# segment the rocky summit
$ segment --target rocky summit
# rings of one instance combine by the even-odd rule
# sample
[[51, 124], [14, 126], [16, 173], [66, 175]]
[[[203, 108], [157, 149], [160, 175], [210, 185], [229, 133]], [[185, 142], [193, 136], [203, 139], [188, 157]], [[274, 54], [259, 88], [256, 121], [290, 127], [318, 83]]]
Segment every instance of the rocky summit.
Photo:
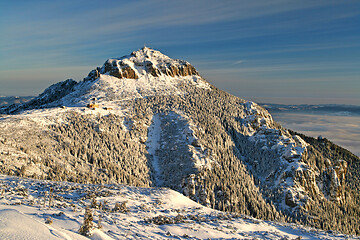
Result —
[[257, 218], [301, 223], [326, 230], [337, 230], [345, 233], [360, 234], [360, 198], [359, 194], [360, 178], [360, 161], [358, 157], [325, 139], [314, 139], [284, 128], [273, 120], [267, 110], [255, 103], [238, 98], [218, 89], [206, 81], [189, 62], [181, 60], [174, 60], [158, 51], [145, 47], [124, 57], [108, 59], [103, 66], [90, 71], [89, 75], [79, 82], [70, 79], [50, 86], [42, 94], [28, 102], [0, 108], [0, 151], [0, 173], [25, 177], [83, 183], [119, 183], [142, 187], [167, 187], [177, 191], [202, 204], [216, 209], [250, 215]]

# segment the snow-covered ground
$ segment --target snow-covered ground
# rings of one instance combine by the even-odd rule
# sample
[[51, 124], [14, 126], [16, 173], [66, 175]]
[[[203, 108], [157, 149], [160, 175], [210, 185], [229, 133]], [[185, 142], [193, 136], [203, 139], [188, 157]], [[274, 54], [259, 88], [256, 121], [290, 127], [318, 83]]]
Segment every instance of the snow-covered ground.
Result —
[[161, 131], [161, 121], [159, 117], [159, 115], [153, 115], [152, 122], [152, 123], [148, 131], [147, 147], [148, 151], [149, 154], [152, 155], [152, 166], [154, 170], [154, 175], [156, 186], [160, 186], [162, 185], [164, 181], [161, 176], [161, 171], [158, 156], [156, 155], [156, 151], [158, 150], [160, 145]]
[[[282, 224], [259, 220], [245, 216], [217, 211], [198, 204], [179, 193], [165, 188], [140, 188], [121, 185], [87, 185], [63, 182], [40, 181], [29, 179], [0, 175], [0, 239], [88, 239], [77, 232], [83, 223], [85, 208], [89, 207], [93, 215], [93, 227], [91, 239], [245, 239], [360, 239], [355, 237], [321, 231], [292, 224]], [[119, 203], [116, 209], [115, 203]]]

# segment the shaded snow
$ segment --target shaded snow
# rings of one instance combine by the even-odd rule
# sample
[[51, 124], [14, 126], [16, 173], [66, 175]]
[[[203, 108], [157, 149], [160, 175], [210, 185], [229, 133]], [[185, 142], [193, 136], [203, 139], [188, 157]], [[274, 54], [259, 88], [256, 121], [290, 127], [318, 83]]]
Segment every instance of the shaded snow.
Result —
[[[64, 239], [75, 239], [64, 231], [53, 228], [40, 221], [37, 219], [31, 217], [31, 214], [25, 214], [20, 212], [21, 207], [16, 208], [10, 207], [6, 207], [0, 206], [0, 239], [16, 239], [41, 240]], [[86, 239], [85, 237], [77, 236], [76, 235], [76, 239]]]
[[162, 185], [164, 181], [162, 177], [161, 178], [162, 174], [159, 162], [158, 156], [156, 155], [156, 151], [159, 149], [161, 136], [161, 122], [160, 118], [158, 114], [154, 114], [152, 118], [152, 123], [148, 130], [148, 138], [146, 142], [148, 152], [152, 157], [151, 166], [152, 164], [153, 170], [153, 175], [155, 183], [156, 186], [160, 186]]

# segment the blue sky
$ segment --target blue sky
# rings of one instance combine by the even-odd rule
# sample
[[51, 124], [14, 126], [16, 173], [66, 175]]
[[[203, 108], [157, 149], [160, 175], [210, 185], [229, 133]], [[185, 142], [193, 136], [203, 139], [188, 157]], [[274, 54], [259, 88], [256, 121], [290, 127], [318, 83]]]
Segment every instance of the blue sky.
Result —
[[187, 60], [195, 66], [203, 77], [219, 88], [243, 98], [263, 102], [292, 103], [344, 103], [360, 105], [360, 1], [334, 1], [326, 0], [306, 1], [263, 0], [181, 1], [156, 0], [152, 1], [74, 1], [23, 1], [0, 1], [0, 95], [37, 95], [51, 84], [69, 78], [80, 80], [93, 68], [102, 65], [107, 58], [120, 57], [140, 48], [145, 44], [171, 57]]

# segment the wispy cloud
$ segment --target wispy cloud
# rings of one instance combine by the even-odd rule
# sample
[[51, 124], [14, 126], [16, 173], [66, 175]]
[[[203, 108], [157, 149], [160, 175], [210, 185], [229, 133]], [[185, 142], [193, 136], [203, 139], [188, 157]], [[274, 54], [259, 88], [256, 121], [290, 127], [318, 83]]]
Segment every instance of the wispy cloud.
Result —
[[[265, 74], [271, 72], [286, 72], [309, 71], [322, 71], [326, 70], [330, 71], [339, 70], [349, 71], [354, 70], [357, 75], [360, 71], [360, 70], [355, 68], [359, 64], [356, 62], [343, 62], [319, 63], [316, 64], [312, 63], [303, 64], [305, 63], [280, 64], [272, 64], [270, 60], [266, 65], [252, 66], [242, 67], [232, 67], [232, 66], [224, 68], [225, 67], [213, 68], [209, 69], [206, 71], [219, 74], [224, 73], [260, 73]], [[235, 62], [236, 65], [243, 63], [242, 61], [238, 62]]]
[[[4, 49], [20, 49], [43, 46], [50, 47], [84, 43], [88, 43], [90, 39], [101, 40], [113, 37], [127, 38], [132, 34], [131, 40], [143, 30], [151, 28], [157, 31], [164, 28], [190, 25], [191, 27], [200, 25], [259, 18], [260, 17], [292, 11], [328, 5], [327, 1], [310, 1], [300, 4], [280, 0], [274, 1], [191, 1], [186, 0], [180, 2], [159, 0], [155, 1], [137, 1], [119, 5], [114, 2], [107, 4], [99, 4], [91, 8], [86, 8], [86, 2], [83, 1], [73, 7], [80, 10], [75, 13], [67, 13], [67, 9], [75, 4], [66, 1], [62, 4], [56, 3], [34, 2], [30, 12], [18, 5], [11, 18], [15, 20], [4, 26], [5, 38], [1, 43]], [[233, 28], [234, 31], [245, 31], [243, 36], [254, 36], [264, 34], [266, 28], [274, 28], [274, 24], [268, 25], [264, 23], [264, 27], [252, 26], [247, 30], [245, 26], [238, 30]], [[290, 29], [295, 24], [289, 24], [281, 27]], [[61, 13], [53, 15], [49, 14], [49, 10]], [[250, 33], [254, 28], [258, 28], [255, 35]], [[222, 34], [228, 37], [233, 34]], [[24, 4], [24, 8], [30, 7]]]
[[242, 64], [246, 61], [244, 60], [238, 60], [233, 63], [235, 65]]
[[[271, 82], [277, 77], [284, 80], [284, 74], [301, 79], [311, 79], [310, 73], [316, 73], [313, 79], [335, 75], [356, 75], [359, 62], [356, 58], [358, 54], [360, 35], [354, 20], [360, 15], [355, 5], [357, 1], [332, 1], [324, 0], [314, 1], [306, 0], [299, 3], [294, 1], [282, 0], [270, 1], [266, 0], [252, 1], [247, 0], [201, 1], [186, 0], [182, 1], [155, 0], [119, 1], [84, 1], [39, 1], [9, 1], [2, 3], [0, 50], [0, 83], [9, 78], [20, 81], [25, 75], [20, 70], [36, 68], [57, 68], [73, 66], [92, 66], [101, 65], [108, 57], [118, 57], [140, 47], [145, 43], [161, 50], [173, 57], [194, 60], [193, 64], [203, 70], [202, 74], [220, 76], [224, 81], [230, 81], [237, 75], [264, 80], [266, 74]], [[328, 54], [341, 51], [345, 52], [332, 65], [328, 63]], [[15, 70], [10, 77], [4, 70]], [[81, 70], [73, 70], [72, 73], [78, 76]], [[51, 71], [45, 77], [52, 79]], [[300, 60], [291, 62], [292, 57]], [[63, 72], [64, 78], [68, 75]], [[324, 75], [318, 76], [321, 71]]]

